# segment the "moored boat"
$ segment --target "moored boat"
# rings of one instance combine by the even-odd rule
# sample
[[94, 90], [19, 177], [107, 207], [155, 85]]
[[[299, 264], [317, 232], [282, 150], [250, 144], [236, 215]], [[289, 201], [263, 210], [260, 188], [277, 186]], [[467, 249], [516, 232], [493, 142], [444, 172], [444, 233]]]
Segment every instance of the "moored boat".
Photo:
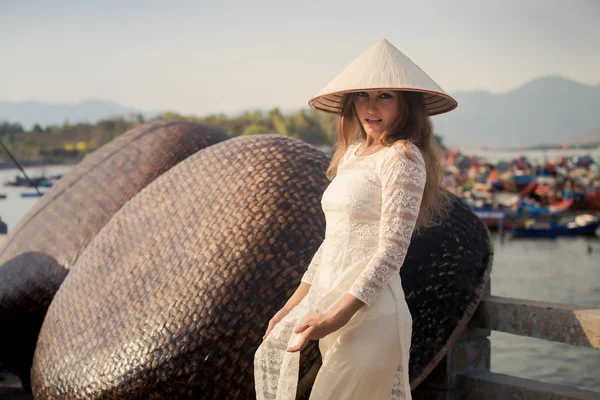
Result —
[[600, 228], [600, 215], [595, 215], [586, 214], [575, 217], [573, 221], [561, 222], [554, 220], [545, 221], [531, 220], [526, 221], [522, 226], [509, 226], [507, 230], [515, 237], [546, 237], [567, 236], [590, 235], [595, 235], [596, 231]]
[[44, 193], [45, 192], [36, 193], [38, 192], [21, 192], [20, 196], [23, 198], [30, 198], [41, 197]]

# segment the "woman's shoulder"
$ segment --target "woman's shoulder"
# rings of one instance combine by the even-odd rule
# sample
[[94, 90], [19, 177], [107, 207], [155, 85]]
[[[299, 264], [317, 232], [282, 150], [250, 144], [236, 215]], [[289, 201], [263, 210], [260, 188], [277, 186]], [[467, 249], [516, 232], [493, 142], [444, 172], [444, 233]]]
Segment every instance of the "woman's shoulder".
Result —
[[353, 153], [354, 150], [357, 143], [355, 142], [349, 144], [344, 153], [342, 156], [341, 160], [342, 162], [345, 161], [350, 158], [350, 157]]
[[408, 180], [418, 186], [425, 183], [427, 174], [426, 167], [421, 150], [413, 142], [401, 140], [392, 145], [385, 162], [382, 164], [381, 175], [387, 179], [397, 179]]
[[408, 160], [420, 164], [424, 165], [425, 164], [423, 155], [420, 149], [413, 142], [406, 140], [399, 140], [391, 145], [393, 151], [391, 151], [393, 159], [400, 160]]
[[355, 141], [350, 143], [349, 144], [347, 148], [347, 153], [348, 153], [354, 150], [360, 143]]

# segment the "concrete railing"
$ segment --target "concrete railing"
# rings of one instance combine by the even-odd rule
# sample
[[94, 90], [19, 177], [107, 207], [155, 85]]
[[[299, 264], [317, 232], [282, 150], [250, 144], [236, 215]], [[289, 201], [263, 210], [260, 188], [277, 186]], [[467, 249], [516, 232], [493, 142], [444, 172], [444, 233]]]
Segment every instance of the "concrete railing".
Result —
[[[600, 399], [600, 392], [585, 390], [490, 372], [490, 362], [491, 350], [489, 337], [492, 330], [572, 345], [600, 349], [600, 309], [593, 309], [571, 305], [507, 298], [488, 295], [482, 299], [467, 329], [441, 362], [413, 394], [414, 400], [426, 400], [431, 399], [442, 400], [467, 399], [488, 400], [512, 399], [551, 400], [565, 399], [572, 400], [584, 400]], [[598, 366], [598, 376], [600, 376], [600, 366]]]

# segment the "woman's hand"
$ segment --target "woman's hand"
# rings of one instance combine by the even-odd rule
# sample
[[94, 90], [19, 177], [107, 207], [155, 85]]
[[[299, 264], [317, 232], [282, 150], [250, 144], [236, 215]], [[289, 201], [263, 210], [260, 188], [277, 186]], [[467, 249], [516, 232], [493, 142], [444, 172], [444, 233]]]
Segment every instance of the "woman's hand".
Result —
[[346, 293], [337, 308], [326, 314], [314, 314], [304, 319], [296, 328], [294, 332], [302, 334], [301, 338], [297, 344], [287, 349], [288, 352], [293, 352], [300, 351], [305, 347], [309, 340], [318, 340], [341, 328], [346, 325], [359, 309], [363, 307], [364, 303], [348, 293]]
[[288, 315], [290, 311], [294, 309], [302, 300], [310, 290], [311, 285], [304, 282], [301, 282], [299, 286], [294, 293], [286, 303], [283, 308], [276, 313], [269, 322], [269, 324], [265, 334], [262, 339], [263, 339], [263, 342], [272, 330], [284, 317]]
[[278, 323], [291, 311], [284, 307], [280, 310], [273, 316], [269, 322], [268, 327], [265, 334], [262, 339], [265, 340], [266, 338], [276, 325]]
[[294, 293], [286, 303], [283, 308], [278, 311], [272, 318], [269, 322], [269, 324], [265, 334], [262, 339], [265, 340], [274, 327], [298, 305], [310, 290], [311, 285], [302, 281]]
[[297, 344], [287, 349], [288, 352], [302, 351], [309, 341], [310, 340], [318, 340], [336, 331], [346, 324], [348, 322], [341, 319], [342, 318], [329, 314], [316, 314], [308, 317], [299, 324], [294, 331], [295, 333], [302, 334], [301, 338]]

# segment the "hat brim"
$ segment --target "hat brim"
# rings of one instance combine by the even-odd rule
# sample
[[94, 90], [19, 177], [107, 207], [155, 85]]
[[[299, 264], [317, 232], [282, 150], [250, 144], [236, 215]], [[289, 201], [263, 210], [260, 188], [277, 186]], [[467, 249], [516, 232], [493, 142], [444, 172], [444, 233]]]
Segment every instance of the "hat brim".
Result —
[[338, 91], [317, 96], [308, 101], [308, 106], [320, 111], [337, 114], [342, 112], [343, 99], [345, 94], [362, 91], [373, 90], [390, 90], [397, 91], [420, 92], [424, 94], [425, 110], [428, 116], [432, 116], [437, 115], [451, 111], [457, 108], [458, 104], [456, 100], [447, 94], [434, 91], [430, 91], [421, 89], [407, 88], [399, 88], [395, 87], [383, 88], [380, 87], [376, 88], [358, 88], [342, 91]]

